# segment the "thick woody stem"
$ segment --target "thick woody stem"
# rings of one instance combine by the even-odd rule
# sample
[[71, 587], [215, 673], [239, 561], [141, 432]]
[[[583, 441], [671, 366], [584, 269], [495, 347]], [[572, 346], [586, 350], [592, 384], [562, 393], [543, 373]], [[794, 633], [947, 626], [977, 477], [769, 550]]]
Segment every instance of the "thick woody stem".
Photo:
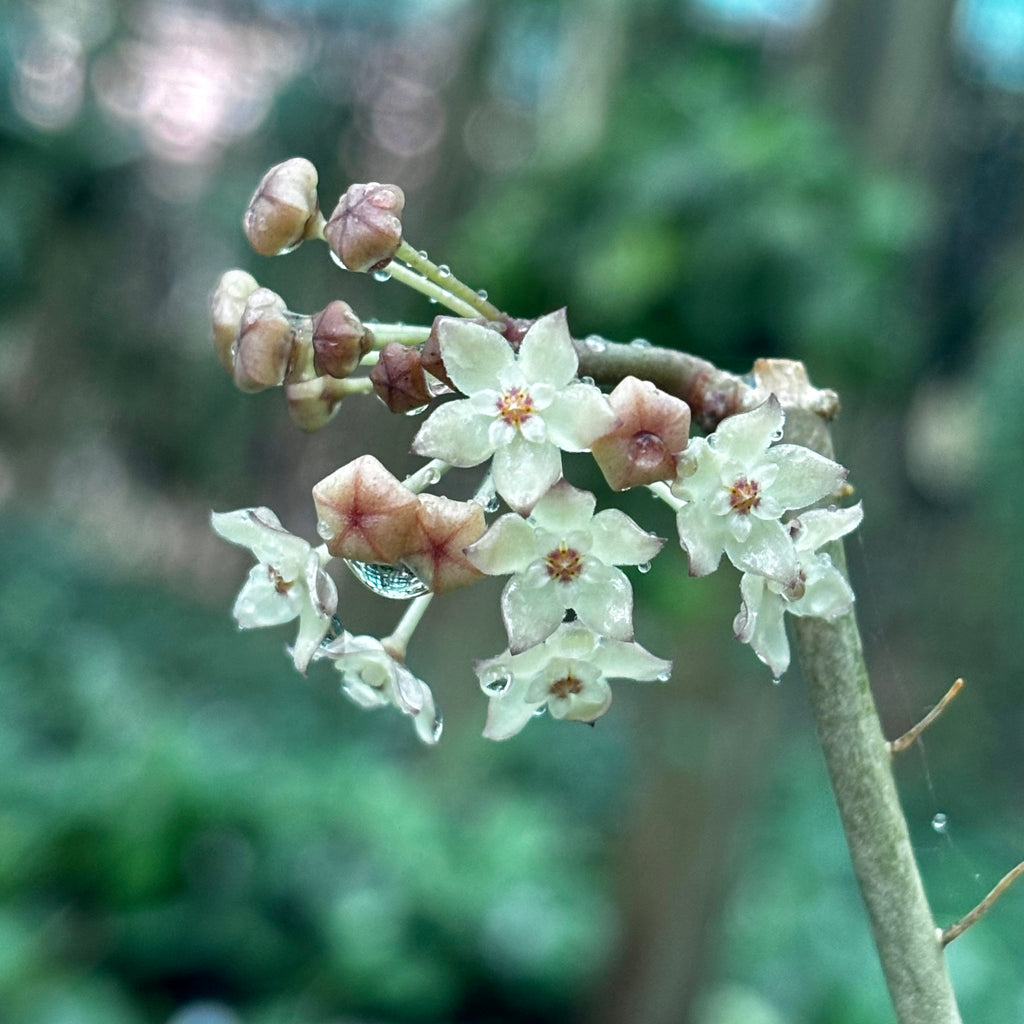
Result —
[[[900, 1024], [959, 1024], [961, 1019], [942, 951], [943, 944], [924, 891], [892, 773], [890, 748], [883, 734], [871, 691], [855, 614], [851, 612], [835, 621], [799, 617], [794, 620], [796, 647], [855, 872], [866, 907], [889, 992]], [[786, 440], [832, 456], [832, 444], [828, 427], [822, 417], [795, 409], [787, 415]], [[836, 565], [845, 571], [845, 559], [841, 543], [835, 542], [827, 550]]]

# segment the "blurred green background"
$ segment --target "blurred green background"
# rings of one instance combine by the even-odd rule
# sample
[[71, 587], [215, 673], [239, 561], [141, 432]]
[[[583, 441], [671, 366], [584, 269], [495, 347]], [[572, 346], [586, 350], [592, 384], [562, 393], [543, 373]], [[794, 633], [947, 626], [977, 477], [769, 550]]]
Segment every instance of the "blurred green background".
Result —
[[[814, 381], [842, 393], [837, 448], [868, 511], [849, 548], [878, 702], [890, 736], [904, 731], [962, 674], [966, 692], [897, 767], [913, 837], [940, 924], [962, 916], [1024, 852], [1024, 535], [1024, 5], [1018, 0], [783, 0], [213, 1], [7, 0], [0, 24], [0, 1018], [13, 1024], [341, 1024], [418, 1021], [628, 1024], [859, 1024], [892, 1019], [795, 668], [780, 687], [729, 631], [738, 596], [730, 572], [692, 582], [681, 553], [666, 551], [638, 583], [638, 640], [677, 665], [671, 684], [618, 685], [614, 710], [591, 731], [541, 719], [503, 746], [480, 739], [485, 707], [470, 665], [503, 646], [495, 580], [437, 603], [409, 656], [446, 711], [442, 746], [426, 751], [398, 714], [360, 712], [341, 697], [326, 665], [298, 678], [283, 653], [289, 629], [239, 635], [228, 614], [248, 559], [210, 535], [207, 512], [268, 503], [291, 529], [313, 537], [312, 484], [367, 448], [403, 473], [416, 423], [352, 401], [321, 436], [299, 435], [278, 392], [243, 397], [218, 367], [207, 337], [206, 295], [223, 268], [242, 265], [304, 312], [346, 297], [364, 317], [426, 322], [435, 310], [397, 287], [341, 273], [315, 245], [273, 262], [248, 253], [238, 222], [263, 169], [293, 154], [317, 163], [325, 206], [352, 180], [396, 181], [407, 190], [406, 236], [516, 315], [567, 305], [573, 331], [682, 347], [742, 373], [758, 355], [804, 358]], [[1014, 892], [948, 951], [966, 1021], [1024, 1022], [1024, 892]], [[397, 610], [340, 577], [342, 612], [350, 629], [388, 630]], [[672, 520], [645, 498], [623, 503], [648, 528], [672, 536]], [[582, 486], [594, 479], [581, 459], [566, 470]]]

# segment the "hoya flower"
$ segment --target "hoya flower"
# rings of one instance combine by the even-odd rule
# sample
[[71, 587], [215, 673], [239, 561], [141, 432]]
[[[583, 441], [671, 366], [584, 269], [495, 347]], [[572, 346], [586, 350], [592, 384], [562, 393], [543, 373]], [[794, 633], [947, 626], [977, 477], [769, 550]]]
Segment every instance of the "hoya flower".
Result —
[[860, 503], [849, 508], [838, 510], [810, 510], [787, 524], [798, 562], [796, 578], [788, 584], [746, 572], [741, 578], [741, 609], [733, 622], [736, 639], [750, 645], [761, 661], [768, 665], [777, 679], [789, 667], [790, 653], [783, 613], [831, 619], [848, 612], [854, 601], [854, 594], [843, 574], [835, 567], [827, 554], [817, 551], [821, 546], [851, 532], [864, 518]]
[[576, 489], [563, 479], [556, 483], [538, 502], [527, 520], [514, 512], [498, 518], [484, 536], [466, 550], [467, 557], [479, 570], [490, 575], [512, 574], [503, 591], [501, 604], [511, 652], [518, 653], [546, 639], [558, 628], [567, 609], [573, 609], [581, 622], [595, 632], [624, 642], [633, 640], [632, 608], [633, 598], [630, 582], [617, 565], [638, 565], [648, 562], [659, 552], [664, 540], [644, 531], [624, 513], [613, 508], [595, 514], [596, 500], [592, 493]]
[[505, 653], [497, 657], [478, 662], [475, 668], [483, 689], [490, 699], [484, 737], [496, 740], [504, 740], [516, 735], [533, 716], [546, 709], [556, 718], [591, 723], [609, 709], [612, 697], [608, 678], [622, 678], [640, 681], [667, 680], [671, 671], [671, 662], [656, 657], [638, 644], [599, 636], [580, 622], [564, 623], [544, 642], [519, 654]]
[[578, 360], [562, 309], [539, 319], [528, 329], [517, 354], [500, 333], [472, 322], [446, 318], [438, 326], [439, 346], [448, 378], [467, 397], [447, 403], [434, 410], [414, 439], [413, 448], [418, 454], [441, 459], [458, 467], [476, 466], [493, 456], [492, 474], [497, 493], [516, 511], [527, 513], [561, 475], [561, 451], [584, 451], [597, 438], [611, 431], [618, 419], [600, 389], [576, 379]]
[[412, 718], [417, 735], [425, 744], [434, 745], [440, 737], [441, 721], [430, 688], [389, 652], [381, 640], [368, 636], [354, 636], [345, 631], [315, 652], [317, 657], [331, 659], [342, 678], [341, 691], [362, 709], [391, 705]]
[[841, 488], [847, 471], [838, 464], [800, 445], [772, 444], [781, 437], [785, 414], [774, 395], [751, 411], [727, 418], [707, 439], [695, 438], [679, 457], [679, 470], [671, 489], [677, 500], [677, 525], [681, 544], [688, 552], [691, 576], [702, 576], [716, 570], [723, 553], [742, 571], [789, 583], [798, 569], [793, 546], [781, 517], [786, 511], [805, 508]]
[[275, 626], [299, 619], [299, 632], [293, 647], [293, 657], [296, 668], [304, 673], [313, 655], [326, 634], [337, 605], [337, 591], [333, 580], [322, 567], [329, 556], [284, 529], [276, 515], [268, 508], [260, 507], [210, 515], [213, 529], [227, 541], [252, 550], [259, 563], [252, 569], [235, 602], [233, 615], [241, 629]]

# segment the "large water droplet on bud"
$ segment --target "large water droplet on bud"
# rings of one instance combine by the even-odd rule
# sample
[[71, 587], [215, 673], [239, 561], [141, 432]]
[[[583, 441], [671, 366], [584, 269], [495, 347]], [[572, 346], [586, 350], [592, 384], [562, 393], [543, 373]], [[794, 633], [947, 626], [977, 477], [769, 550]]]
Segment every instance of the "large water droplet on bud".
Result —
[[397, 600], [406, 600], [421, 596], [429, 592], [429, 587], [404, 564], [372, 563], [346, 559], [345, 563], [360, 582], [370, 590], [380, 596]]

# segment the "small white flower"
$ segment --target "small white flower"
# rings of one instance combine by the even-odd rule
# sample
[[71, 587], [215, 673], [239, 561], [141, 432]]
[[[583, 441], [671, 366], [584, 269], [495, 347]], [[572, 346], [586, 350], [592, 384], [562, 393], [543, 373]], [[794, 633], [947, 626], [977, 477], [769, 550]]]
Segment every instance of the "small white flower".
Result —
[[681, 543], [688, 553], [691, 576], [703, 576], [716, 569], [724, 552], [739, 570], [788, 583], [796, 573], [796, 560], [786, 527], [780, 521], [785, 511], [804, 508], [839, 489], [846, 476], [846, 470], [838, 464], [800, 445], [772, 443], [781, 437], [785, 414], [774, 395], [752, 411], [727, 418], [708, 439], [695, 438], [679, 457], [679, 470], [671, 492], [681, 503], [677, 505], [677, 525]]
[[562, 310], [538, 319], [528, 330], [516, 355], [506, 339], [495, 331], [467, 321], [444, 319], [439, 329], [439, 343], [445, 370], [457, 389], [468, 397], [441, 405], [428, 418], [413, 441], [413, 449], [420, 455], [438, 458], [458, 467], [474, 466], [493, 456], [492, 475], [497, 492], [515, 510], [526, 513], [561, 475], [561, 451], [585, 451], [594, 440], [611, 431], [618, 419], [601, 390], [576, 379], [578, 360]]
[[768, 665], [777, 679], [789, 667], [790, 653], [783, 613], [831, 619], [846, 613], [853, 606], [854, 596], [849, 584], [827, 554], [819, 552], [818, 548], [851, 532], [864, 518], [860, 503], [849, 508], [838, 510], [810, 510], [787, 524], [798, 561], [797, 576], [788, 585], [762, 576], [746, 573], [741, 577], [741, 609], [734, 621], [734, 631], [737, 639], [750, 645], [761, 661]]
[[299, 630], [293, 649], [293, 658], [297, 669], [304, 673], [314, 653], [326, 634], [337, 605], [337, 591], [333, 580], [322, 568], [329, 556], [284, 529], [278, 518], [269, 508], [260, 507], [210, 515], [213, 529], [227, 541], [252, 550], [259, 563], [252, 569], [235, 602], [233, 615], [241, 629], [275, 626], [299, 618]]
[[403, 663], [392, 656], [380, 640], [369, 636], [354, 636], [345, 631], [316, 652], [316, 658], [331, 658], [342, 677], [341, 691], [362, 709], [391, 705], [412, 718], [417, 735], [425, 744], [434, 745], [440, 737], [441, 720], [428, 685], [414, 675]]
[[607, 711], [612, 699], [608, 678], [621, 678], [645, 681], [668, 679], [672, 663], [656, 657], [636, 643], [619, 641], [599, 636], [580, 622], [562, 624], [547, 640], [519, 654], [506, 653], [477, 663], [475, 668], [483, 689], [490, 699], [484, 737], [496, 740], [504, 740], [516, 735], [534, 715], [547, 708], [554, 718], [591, 723]]
[[592, 493], [576, 489], [563, 479], [557, 482], [538, 502], [527, 520], [514, 512], [498, 518], [482, 538], [465, 550], [469, 562], [488, 575], [513, 574], [503, 590], [501, 605], [512, 654], [516, 654], [543, 641], [557, 629], [567, 609], [573, 609], [581, 622], [596, 632], [624, 642], [633, 640], [632, 606], [633, 598], [630, 582], [617, 565], [637, 565], [648, 562], [659, 552], [664, 540], [644, 531], [623, 512], [611, 508], [595, 514], [596, 500]]

